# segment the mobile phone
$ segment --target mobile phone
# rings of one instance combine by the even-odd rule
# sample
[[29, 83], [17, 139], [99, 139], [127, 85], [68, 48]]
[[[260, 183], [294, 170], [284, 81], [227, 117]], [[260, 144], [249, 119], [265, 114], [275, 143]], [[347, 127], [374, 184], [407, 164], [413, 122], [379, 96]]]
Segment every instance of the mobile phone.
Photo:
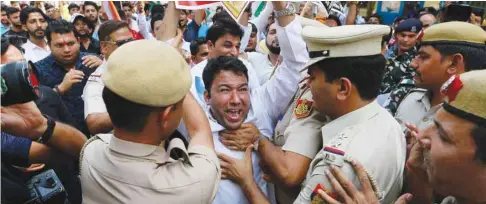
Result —
[[444, 22], [455, 21], [460, 21], [467, 22], [470, 18], [472, 12], [472, 8], [468, 5], [462, 4], [452, 4], [447, 7], [446, 6], [444, 17]]

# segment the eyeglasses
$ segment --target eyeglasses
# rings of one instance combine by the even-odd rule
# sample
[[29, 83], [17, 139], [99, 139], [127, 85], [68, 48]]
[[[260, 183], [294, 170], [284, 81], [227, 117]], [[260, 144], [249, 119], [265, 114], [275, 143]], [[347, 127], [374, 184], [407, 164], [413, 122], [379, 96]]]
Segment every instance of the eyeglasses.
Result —
[[104, 42], [112, 44], [116, 44], [118, 47], [122, 46], [122, 45], [132, 41], [134, 41], [134, 40], [132, 37], [131, 39], [116, 41], [117, 42], [109, 41], [104, 41]]

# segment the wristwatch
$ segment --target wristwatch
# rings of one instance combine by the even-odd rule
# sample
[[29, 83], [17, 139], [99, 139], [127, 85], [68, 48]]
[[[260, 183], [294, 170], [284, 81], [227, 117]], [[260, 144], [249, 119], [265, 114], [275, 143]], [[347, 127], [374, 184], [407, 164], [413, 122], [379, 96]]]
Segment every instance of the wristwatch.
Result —
[[274, 14], [275, 18], [279, 18], [281, 16], [290, 16], [295, 15], [296, 11], [295, 7], [294, 7], [293, 3], [288, 3], [287, 7], [285, 8], [287, 9], [276, 11], [274, 11]]
[[258, 152], [258, 149], [260, 140], [266, 138], [262, 135], [260, 135], [253, 143], [253, 149]]
[[55, 121], [50, 117], [47, 115], [43, 114], [43, 115], [47, 120], [47, 128], [43, 134], [43, 135], [39, 137], [36, 141], [43, 144], [46, 144], [52, 136], [53, 134], [54, 129], [56, 125]]

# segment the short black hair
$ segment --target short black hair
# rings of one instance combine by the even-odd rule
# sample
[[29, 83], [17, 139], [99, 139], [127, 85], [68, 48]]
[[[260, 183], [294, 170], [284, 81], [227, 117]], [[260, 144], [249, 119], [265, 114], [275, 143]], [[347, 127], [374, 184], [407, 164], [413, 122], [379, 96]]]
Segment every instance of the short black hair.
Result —
[[146, 3], [145, 2], [144, 9], [145, 12], [150, 10], [150, 4]]
[[47, 41], [50, 45], [50, 43], [52, 39], [52, 33], [66, 34], [69, 33], [73, 32], [74, 28], [73, 24], [63, 19], [58, 19], [60, 20], [56, 20], [49, 23], [47, 28], [46, 31], [46, 35]]
[[125, 27], [128, 28], [128, 24], [126, 22], [118, 20], [108, 20], [100, 25], [98, 32], [99, 40], [102, 41], [109, 41], [110, 39], [109, 35], [118, 30]]
[[439, 51], [443, 60], [445, 56], [450, 56], [458, 53], [462, 55], [464, 59], [465, 71], [477, 70], [482, 69], [486, 69], [486, 50], [483, 44], [483, 47], [476, 47], [465, 45], [443, 44], [431, 44], [432, 47]]
[[212, 19], [211, 19], [213, 23], [215, 23], [222, 19], [232, 20], [232, 18], [226, 10], [224, 10], [220, 12], [213, 15]]
[[220, 19], [220, 20], [214, 23], [209, 29], [206, 36], [206, 39], [211, 42], [214, 43], [221, 37], [227, 34], [234, 35], [232, 36], [237, 36], [241, 39], [243, 35], [243, 31], [240, 27], [234, 20]]
[[9, 40], [7, 38], [3, 37], [1, 39], [1, 55], [3, 56], [7, 51], [10, 44]]
[[486, 165], [486, 127], [477, 124], [472, 128], [471, 133], [471, 135], [475, 143], [477, 148], [475, 154], [475, 159], [476, 159], [481, 163]]
[[385, 70], [386, 61], [383, 55], [379, 54], [370, 56], [347, 57], [333, 58], [325, 59], [316, 63], [314, 66], [319, 67], [319, 69], [325, 73], [327, 83], [343, 77], [348, 78], [356, 87], [361, 98], [365, 100], [372, 100], [377, 97]]
[[20, 20], [23, 25], [25, 25], [28, 20], [29, 14], [34, 13], [40, 13], [44, 19], [45, 20], [47, 21], [48, 19], [47, 15], [40, 9], [36, 7], [28, 7], [24, 9], [23, 9], [20, 14]]
[[68, 11], [69, 11], [74, 8], [77, 8], [79, 10], [80, 9], [79, 5], [75, 4], [76, 3], [71, 3], [68, 7]]
[[152, 19], [156, 14], [161, 14], [163, 17], [165, 13], [165, 9], [163, 5], [155, 4], [157, 5], [153, 5], [150, 12], [151, 12]]
[[329, 19], [334, 20], [337, 24], [337, 26], [341, 26], [342, 25], [340, 19], [339, 21], [339, 17], [335, 15], [330, 15], [326, 18]]
[[122, 8], [125, 7], [130, 7], [128, 8], [133, 9], [133, 5], [131, 4], [132, 3], [126, 2], [122, 4]]
[[44, 5], [45, 10], [48, 10], [55, 7], [51, 4], [47, 3], [46, 2], [45, 7]]
[[157, 15], [153, 15], [150, 22], [151, 28], [153, 30], [154, 30], [154, 26], [155, 22], [160, 21], [158, 20], [163, 20], [164, 17], [163, 14], [155, 14]]
[[252, 33], [258, 33], [258, 30], [255, 24], [250, 22], [247, 22], [251, 25], [252, 29]]
[[5, 11], [5, 13], [8, 7], [7, 5], [2, 4], [1, 3], [0, 8], [2, 12]]
[[138, 132], [142, 131], [146, 124], [150, 113], [154, 111], [158, 108], [140, 104], [129, 101], [115, 93], [108, 88], [104, 86], [102, 97], [105, 103], [107, 111], [114, 126], [125, 130], [129, 132]]
[[195, 56], [199, 51], [199, 46], [200, 46], [207, 43], [206, 39], [204, 38], [198, 38], [196, 39], [190, 43], [190, 51], [192, 56]]
[[367, 20], [368, 22], [370, 18], [374, 18], [373, 17], [378, 19], [379, 20], [379, 24], [382, 24], [383, 21], [381, 16], [375, 13], [371, 15], [367, 18]]
[[83, 10], [85, 10], [85, 7], [88, 6], [92, 6], [97, 10], [95, 11], [99, 11], [100, 8], [99, 7], [95, 2], [91, 1], [85, 1], [83, 5]]
[[21, 11], [17, 8], [13, 7], [7, 7], [6, 12], [7, 17], [9, 18], [10, 16], [11, 15], [15, 13], [19, 12]]
[[248, 70], [241, 60], [240, 60], [235, 56], [220, 56], [213, 59], [209, 59], [207, 64], [205, 67], [202, 75], [206, 91], [207, 91], [210, 96], [211, 92], [211, 87], [213, 82], [216, 75], [222, 71], [231, 71], [238, 75], [244, 75], [248, 81]]
[[126, 20], [126, 16], [125, 12], [121, 9], [117, 9], [117, 11], [121, 20]]

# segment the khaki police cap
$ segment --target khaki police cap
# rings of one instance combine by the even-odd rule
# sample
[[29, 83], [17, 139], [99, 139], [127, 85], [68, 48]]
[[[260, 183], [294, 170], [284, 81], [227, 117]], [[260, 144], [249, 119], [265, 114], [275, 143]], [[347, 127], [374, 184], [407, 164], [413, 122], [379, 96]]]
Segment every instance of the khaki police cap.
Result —
[[478, 70], [474, 71], [471, 71], [451, 77], [448, 81], [447, 80], [441, 88], [441, 93], [446, 96], [443, 106], [445, 110], [457, 116], [481, 125], [486, 126], [486, 70]]
[[390, 27], [383, 25], [344, 25], [346, 26], [330, 27], [325, 27], [307, 26], [303, 28], [302, 36], [306, 43], [308, 48], [310, 59], [305, 66], [304, 70], [310, 66], [326, 58], [350, 57], [367, 56], [380, 54], [382, 50], [382, 37], [390, 33]]
[[474, 46], [486, 47], [486, 33], [481, 27], [465, 22], [454, 21], [450, 22], [436, 24], [431, 26], [424, 31], [424, 35], [422, 37], [422, 45], [433, 44], [460, 44]]
[[148, 40], [138, 40], [123, 45], [113, 52], [108, 59], [106, 67], [102, 75], [102, 79], [106, 87], [112, 91], [125, 99], [136, 103], [154, 107], [163, 107], [180, 102], [189, 91], [192, 82], [189, 67], [178, 51], [174, 48], [160, 41]]

